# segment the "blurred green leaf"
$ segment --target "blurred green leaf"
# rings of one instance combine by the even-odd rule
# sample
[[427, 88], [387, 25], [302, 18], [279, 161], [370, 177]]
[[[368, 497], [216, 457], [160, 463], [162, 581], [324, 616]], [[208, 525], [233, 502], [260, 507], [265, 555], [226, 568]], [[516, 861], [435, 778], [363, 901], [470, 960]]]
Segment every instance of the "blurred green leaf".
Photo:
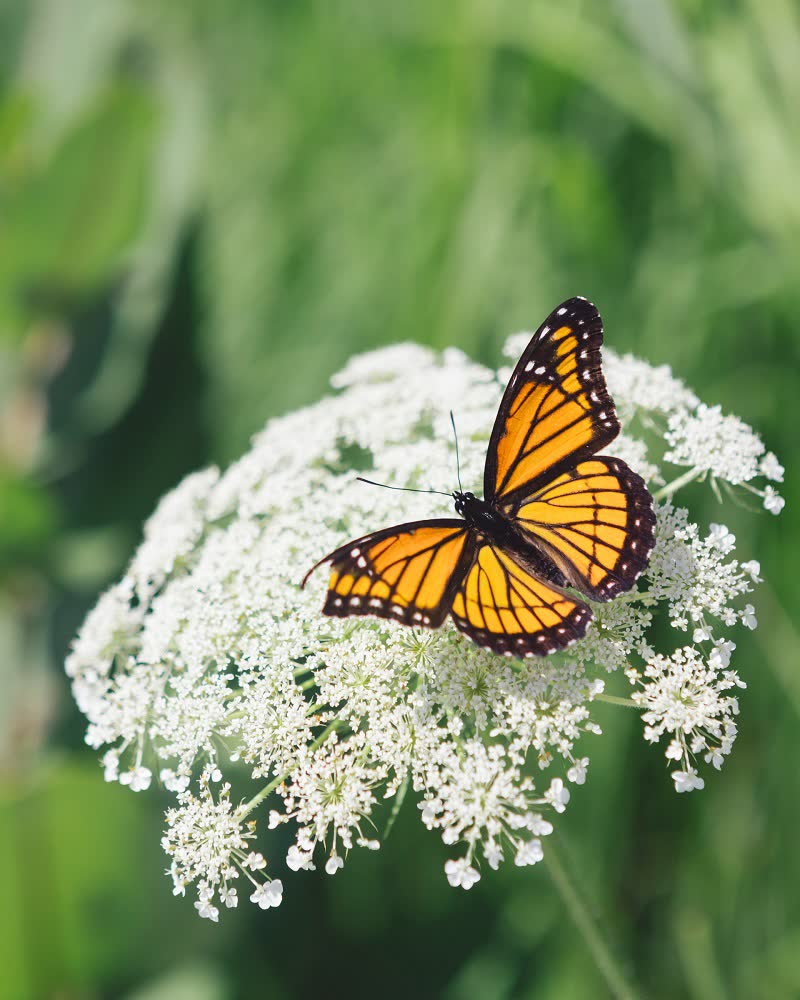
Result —
[[25, 562], [38, 558], [48, 539], [52, 537], [58, 522], [58, 515], [52, 498], [43, 488], [8, 469], [0, 468], [0, 576], [7, 572], [16, 561]]
[[6, 317], [17, 315], [19, 324], [33, 311], [59, 309], [117, 276], [124, 256], [142, 223], [142, 207], [152, 159], [157, 117], [151, 98], [141, 88], [120, 84], [108, 88], [95, 105], [66, 135], [41, 164], [32, 163], [26, 176], [3, 186], [2, 199], [3, 228], [0, 232], [0, 293]]
[[142, 879], [134, 861], [142, 833], [141, 814], [134, 799], [121, 789], [104, 786], [98, 766], [88, 761], [52, 759], [24, 787], [0, 784], [0, 880], [4, 887], [5, 902], [0, 912], [0, 967], [3, 971], [3, 995], [10, 997], [51, 997], [57, 989], [77, 989], [100, 978], [123, 975], [131, 962], [130, 942], [139, 939], [147, 919], [148, 903], [137, 891]]
[[7, 186], [25, 169], [26, 147], [26, 137], [30, 129], [34, 114], [34, 106], [32, 100], [26, 95], [11, 92], [0, 103], [0, 175], [4, 197]]
[[93, 593], [125, 564], [128, 555], [127, 542], [115, 526], [102, 529], [71, 532], [62, 531], [48, 551], [48, 565], [51, 572], [60, 585], [71, 590]]

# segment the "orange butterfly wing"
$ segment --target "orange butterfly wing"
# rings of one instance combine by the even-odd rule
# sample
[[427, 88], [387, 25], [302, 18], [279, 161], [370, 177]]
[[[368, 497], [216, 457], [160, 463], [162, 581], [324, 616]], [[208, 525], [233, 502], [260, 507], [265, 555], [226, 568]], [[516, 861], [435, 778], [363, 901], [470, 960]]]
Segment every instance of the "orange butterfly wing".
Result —
[[571, 585], [596, 601], [606, 601], [629, 589], [646, 567], [654, 542], [655, 518], [652, 507], [652, 499], [642, 479], [620, 460], [608, 457], [596, 456], [563, 473], [546, 486], [520, 502], [513, 511], [517, 523], [527, 537], [544, 550]]
[[525, 565], [519, 554], [512, 555], [488, 542], [479, 547], [473, 563], [454, 597], [452, 608], [452, 616], [457, 626], [477, 644], [508, 656], [545, 655], [565, 647], [583, 635], [593, 615], [588, 606], [572, 597], [560, 588], [545, 582], [533, 566]]
[[616, 437], [620, 427], [601, 370], [602, 321], [595, 307], [585, 299], [576, 297], [557, 307], [540, 327], [524, 352], [513, 373], [501, 402], [488, 449], [484, 480], [484, 496], [489, 501], [512, 501], [535, 490], [537, 486], [552, 480], [563, 470], [592, 455]]
[[[441, 625], [450, 609], [453, 597], [474, 555], [474, 537], [463, 519], [436, 519], [410, 523], [378, 531], [350, 542], [326, 556], [317, 564], [331, 562], [328, 591], [323, 611], [328, 616], [371, 615], [430, 628]], [[302, 580], [304, 585], [315, 567]]]

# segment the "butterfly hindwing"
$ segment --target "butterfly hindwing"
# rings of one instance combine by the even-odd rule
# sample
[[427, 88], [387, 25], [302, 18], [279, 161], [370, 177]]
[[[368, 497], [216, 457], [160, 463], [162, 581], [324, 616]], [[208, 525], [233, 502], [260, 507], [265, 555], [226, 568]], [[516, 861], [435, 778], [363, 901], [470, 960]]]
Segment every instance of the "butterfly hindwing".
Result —
[[654, 516], [651, 497], [642, 479], [621, 460], [609, 457], [595, 456], [562, 473], [551, 482], [517, 504], [511, 512], [526, 536], [546, 552], [571, 585], [595, 601], [607, 601], [630, 588], [646, 566], [654, 543]]
[[435, 627], [441, 625], [450, 609], [453, 595], [473, 556], [474, 540], [464, 520], [436, 519], [410, 523], [379, 531], [350, 542], [321, 560], [332, 564], [328, 590], [323, 611], [328, 616], [372, 615], [412, 625]]
[[583, 635], [592, 616], [590, 609], [558, 587], [544, 582], [531, 567], [526, 568], [518, 554], [512, 555], [489, 542], [479, 545], [473, 562], [454, 597], [451, 612], [456, 625], [471, 639], [479, 645], [508, 656], [545, 655], [565, 647]]
[[602, 322], [594, 304], [576, 296], [558, 306], [538, 329], [514, 370], [501, 403], [492, 434], [486, 460], [484, 494], [487, 500], [512, 501], [558, 475], [561, 470], [590, 456], [615, 438], [619, 428], [612, 400], [608, 394], [601, 369]]

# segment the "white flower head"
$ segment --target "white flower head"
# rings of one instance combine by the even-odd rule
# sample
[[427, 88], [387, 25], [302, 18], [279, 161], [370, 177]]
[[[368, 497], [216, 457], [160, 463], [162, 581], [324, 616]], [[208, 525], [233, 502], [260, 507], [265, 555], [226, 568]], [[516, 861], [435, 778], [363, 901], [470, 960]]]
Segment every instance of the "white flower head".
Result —
[[664, 754], [668, 760], [684, 762], [684, 770], [673, 772], [677, 791], [704, 787], [700, 778], [687, 789], [688, 775], [695, 774], [690, 765], [690, 755], [700, 749], [725, 746], [729, 750], [735, 736], [735, 728], [728, 728], [739, 709], [737, 698], [728, 692], [742, 684], [734, 671], [722, 669], [729, 652], [721, 642], [716, 648], [717, 664], [713, 652], [707, 664], [699, 652], [691, 646], [680, 648], [670, 658], [658, 654], [646, 666], [639, 689], [633, 695], [633, 700], [642, 707], [646, 728], [645, 737], [651, 742], [658, 742], [665, 733], [673, 735]]
[[216, 923], [219, 919], [219, 912], [218, 908], [211, 904], [209, 900], [204, 899], [200, 899], [195, 902], [194, 906], [201, 918], [209, 919]]
[[749, 629], [754, 630], [757, 626], [757, 619], [755, 613], [755, 607], [751, 604], [747, 604], [741, 614], [741, 619], [744, 625]]
[[570, 799], [570, 793], [561, 778], [554, 778], [551, 782], [550, 786], [545, 795], [546, 800], [551, 804], [556, 811], [560, 813], [564, 811]]
[[262, 909], [267, 909], [279, 906], [282, 901], [283, 886], [281, 879], [275, 879], [269, 882], [261, 883], [250, 896], [250, 901], [256, 904]]
[[[382, 846], [385, 806], [416, 797], [420, 821], [459, 853], [444, 864], [449, 884], [468, 889], [480, 879], [480, 867], [535, 864], [543, 857], [542, 840], [587, 779], [591, 743], [604, 736], [593, 716], [597, 699], [626, 688], [641, 711], [645, 741], [664, 745], [677, 792], [703, 787], [697, 767], [719, 768], [736, 741], [737, 691], [745, 684], [731, 668], [735, 628], [755, 627], [755, 604], [745, 603], [760, 578], [760, 564], [735, 559], [736, 538], [722, 522], [703, 532], [673, 494], [691, 478], [743, 484], [776, 513], [784, 503], [773, 488], [749, 485], [756, 475], [780, 483], [784, 470], [747, 425], [700, 400], [667, 369], [605, 351], [603, 366], [624, 429], [609, 448], [658, 489], [656, 544], [646, 572], [623, 599], [593, 605], [594, 619], [582, 640], [556, 656], [528, 661], [500, 657], [474, 646], [449, 621], [437, 630], [413, 629], [375, 618], [327, 618], [320, 613], [328, 575], [320, 571], [303, 590], [298, 583], [320, 556], [363, 532], [420, 518], [453, 515], [447, 500], [428, 494], [380, 490], [356, 481], [354, 472], [368, 470], [386, 484], [449, 491], [456, 483], [450, 410], [458, 419], [463, 487], [480, 493], [487, 445], [507, 374], [473, 363], [461, 352], [400, 345], [354, 358], [333, 381], [336, 395], [268, 424], [241, 459], [224, 472], [212, 468], [190, 476], [160, 502], [124, 578], [99, 599], [74, 644], [66, 665], [78, 706], [87, 719], [86, 741], [100, 752], [104, 778], [140, 792], [155, 783], [172, 796], [163, 840], [175, 894], [195, 893], [197, 914], [214, 922], [245, 898], [263, 910], [280, 905], [284, 883], [274, 873], [278, 826], [291, 827], [292, 846], [277, 861], [281, 874], [316, 870], [338, 873], [349, 850]], [[675, 631], [665, 648], [657, 622], [665, 615]], [[517, 359], [529, 336], [511, 340], [510, 356]], [[689, 467], [669, 484], [671, 462]]]
[[335, 854], [332, 854], [327, 861], [325, 865], [325, 870], [328, 875], [333, 875], [344, 866], [344, 860], [339, 856]]
[[238, 905], [238, 892], [230, 883], [240, 877], [240, 873], [249, 870], [256, 873], [267, 865], [261, 854], [248, 850], [248, 843], [255, 833], [230, 802], [230, 785], [224, 784], [215, 800], [208, 782], [208, 769], [206, 769], [198, 798], [187, 792], [178, 793], [179, 806], [167, 811], [167, 829], [162, 841], [163, 848], [172, 860], [171, 873], [175, 893], [183, 895], [188, 884], [196, 883], [198, 899], [195, 905], [199, 915], [215, 922], [219, 920], [219, 909], [214, 904], [215, 898], [228, 909]]
[[462, 858], [457, 860], [448, 860], [444, 866], [447, 879], [451, 886], [456, 887], [460, 887], [468, 890], [480, 880], [480, 874], [475, 868], [471, 866], [466, 858]]
[[704, 788], [704, 781], [693, 768], [689, 768], [685, 771], [675, 771], [671, 773], [675, 783], [675, 788], [678, 793], [685, 793], [696, 789], [700, 790]]
[[238, 896], [237, 891], [233, 886], [220, 890], [219, 894], [221, 902], [228, 908], [236, 908], [238, 905]]
[[488, 864], [493, 870], [497, 870], [502, 862], [504, 855], [502, 849], [498, 843], [490, 839], [484, 846], [484, 855]]
[[541, 843], [536, 837], [530, 840], [522, 843], [515, 856], [514, 863], [518, 866], [526, 866], [535, 864], [542, 860], [544, 855]]
[[730, 531], [728, 527], [722, 524], [711, 523], [709, 533], [709, 545], [727, 552], [732, 551], [735, 545], [735, 537]]
[[761, 578], [760, 576], [761, 570], [760, 563], [756, 560], [751, 560], [742, 564], [741, 567], [744, 572], [749, 575], [754, 582], [760, 582]]
[[190, 775], [186, 774], [180, 775], [170, 768], [162, 768], [159, 774], [159, 779], [166, 790], [176, 793], [179, 793], [187, 790], [191, 782]]
[[759, 471], [767, 479], [778, 482], [783, 482], [785, 470], [778, 460], [774, 453], [768, 451], [761, 459], [759, 465]]
[[587, 770], [590, 760], [587, 756], [573, 762], [573, 766], [568, 770], [567, 775], [568, 780], [576, 784], [581, 785], [585, 783]]
[[728, 640], [720, 639], [715, 644], [709, 656], [709, 665], [717, 671], [725, 669], [729, 666], [732, 654], [736, 647], [735, 643]]
[[665, 365], [655, 367], [631, 355], [620, 356], [604, 347], [604, 366], [608, 388], [618, 407], [632, 416], [635, 412], [648, 412], [666, 414], [684, 412], [697, 406], [699, 401], [696, 395], [674, 376], [670, 368]]
[[148, 768], [141, 766], [137, 766], [128, 771], [122, 772], [118, 779], [121, 784], [129, 787], [132, 791], [137, 792], [145, 790], [149, 788], [152, 780], [152, 773]]
[[694, 411], [685, 410], [672, 414], [669, 418], [666, 440], [670, 447], [665, 456], [666, 461], [691, 467], [733, 484], [740, 484], [755, 478], [759, 473], [759, 459], [765, 449], [758, 436], [740, 419], [731, 415], [723, 415], [720, 406], [710, 407], [700, 403]]
[[307, 870], [314, 870], [315, 867], [312, 861], [312, 853], [301, 851], [296, 845], [292, 845], [287, 853], [286, 864], [292, 871]]
[[775, 515], [780, 514], [785, 505], [785, 499], [779, 494], [774, 489], [771, 485], [766, 485], [764, 492], [763, 506], [766, 510]]

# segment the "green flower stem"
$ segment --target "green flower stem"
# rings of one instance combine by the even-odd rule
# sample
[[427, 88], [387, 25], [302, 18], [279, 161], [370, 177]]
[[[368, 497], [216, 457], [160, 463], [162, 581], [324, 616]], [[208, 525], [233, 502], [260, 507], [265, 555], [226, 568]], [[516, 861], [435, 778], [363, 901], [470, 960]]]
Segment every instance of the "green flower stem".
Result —
[[[290, 776], [293, 771], [287, 770], [272, 780], [257, 793], [252, 799], [237, 810], [238, 818], [243, 819], [248, 815], [266, 798]], [[346, 726], [343, 721], [337, 719], [330, 723], [320, 735], [308, 746], [311, 751], [317, 748], [335, 731]]]
[[682, 487], [696, 480], [701, 475], [701, 471], [696, 466], [652, 494], [655, 500], [662, 500], [670, 498]]
[[631, 699], [603, 693], [595, 695], [594, 700], [601, 701], [608, 703], [635, 709], [641, 709], [639, 705]]
[[610, 948], [601, 935], [599, 929], [586, 904], [580, 897], [574, 884], [569, 878], [554, 849], [552, 840], [549, 840], [545, 854], [545, 865], [566, 909], [569, 913], [588, 948], [598, 970], [602, 976], [611, 995], [617, 1000], [636, 1000], [636, 995], [628, 984], [624, 974]]

